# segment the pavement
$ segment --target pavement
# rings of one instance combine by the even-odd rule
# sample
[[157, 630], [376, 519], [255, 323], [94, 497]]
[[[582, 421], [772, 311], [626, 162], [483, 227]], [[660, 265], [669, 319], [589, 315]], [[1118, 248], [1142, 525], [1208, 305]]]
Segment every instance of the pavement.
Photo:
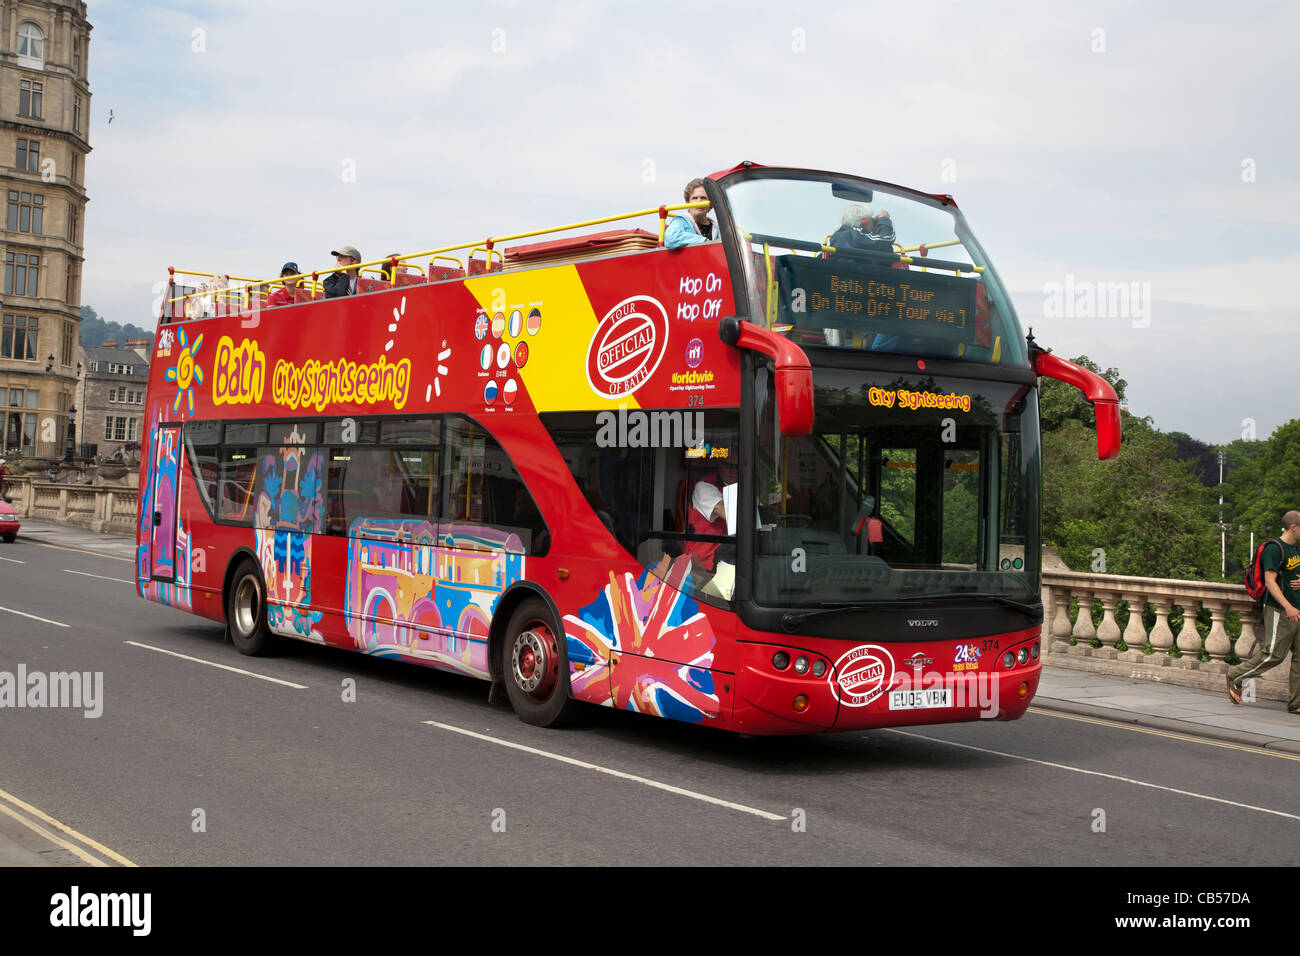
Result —
[[[1300, 718], [1286, 713], [1285, 704], [1274, 700], [1233, 705], [1226, 694], [1133, 679], [1106, 676], [1055, 666], [1047, 659], [1032, 709], [1145, 728], [1155, 733], [1168, 733], [1300, 754]], [[81, 861], [33, 831], [30, 824], [17, 821], [0, 788], [0, 866], [76, 865]], [[97, 534], [89, 531], [25, 518], [19, 540], [134, 560], [134, 539], [128, 536]], [[3, 579], [3, 567], [0, 563], [0, 583]]]

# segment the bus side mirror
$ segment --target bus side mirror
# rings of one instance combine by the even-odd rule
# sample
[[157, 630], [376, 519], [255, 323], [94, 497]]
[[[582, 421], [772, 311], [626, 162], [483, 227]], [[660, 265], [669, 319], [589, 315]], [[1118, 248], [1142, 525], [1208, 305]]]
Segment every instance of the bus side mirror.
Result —
[[1113, 387], [1102, 377], [1090, 371], [1035, 347], [1031, 351], [1035, 373], [1059, 380], [1077, 387], [1095, 410], [1098, 457], [1101, 461], [1112, 459], [1118, 455], [1121, 443], [1121, 423], [1118, 399]]
[[775, 367], [775, 385], [779, 427], [782, 434], [796, 436], [811, 434], [813, 426], [814, 412], [812, 373], [810, 361], [802, 349], [788, 339], [744, 320], [729, 316], [719, 322], [719, 336], [725, 344], [759, 352], [773, 359]]

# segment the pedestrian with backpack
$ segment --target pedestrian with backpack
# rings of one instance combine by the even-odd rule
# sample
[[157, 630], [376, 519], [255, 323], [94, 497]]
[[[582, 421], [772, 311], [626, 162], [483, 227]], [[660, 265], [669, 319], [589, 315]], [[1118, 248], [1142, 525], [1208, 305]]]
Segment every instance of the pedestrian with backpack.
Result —
[[1234, 704], [1241, 704], [1241, 684], [1244, 679], [1252, 678], [1282, 663], [1290, 652], [1292, 656], [1289, 684], [1288, 713], [1300, 715], [1300, 610], [1291, 601], [1300, 585], [1300, 511], [1290, 510], [1282, 518], [1282, 537], [1264, 542], [1257, 551], [1246, 577], [1247, 588], [1253, 595], [1259, 592], [1259, 582], [1263, 582], [1263, 630], [1250, 659], [1230, 668], [1227, 674], [1228, 695]]

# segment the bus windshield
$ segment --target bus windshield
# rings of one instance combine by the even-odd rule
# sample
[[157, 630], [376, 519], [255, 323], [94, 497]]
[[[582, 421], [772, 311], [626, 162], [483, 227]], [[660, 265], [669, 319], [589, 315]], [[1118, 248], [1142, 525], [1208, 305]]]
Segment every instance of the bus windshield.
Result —
[[921, 194], [833, 174], [753, 171], [725, 187], [749, 281], [753, 322], [784, 332], [799, 344], [967, 360], [992, 364], [1029, 365], [1022, 333], [1004, 288], [955, 206]]
[[762, 606], [806, 607], [968, 592], [1030, 604], [1038, 602], [1039, 464], [1036, 391], [1028, 384], [934, 376], [922, 371], [904, 374], [821, 367], [814, 370], [815, 424], [810, 436], [784, 436], [777, 426], [773, 374], [769, 366], [757, 372], [757, 435], [754, 600]]

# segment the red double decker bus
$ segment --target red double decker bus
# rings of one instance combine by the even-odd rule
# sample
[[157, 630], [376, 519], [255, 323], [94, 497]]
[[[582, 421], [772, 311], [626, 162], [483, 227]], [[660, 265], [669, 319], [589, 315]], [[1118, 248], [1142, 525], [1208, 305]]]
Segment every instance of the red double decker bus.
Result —
[[[294, 638], [452, 671], [500, 684], [527, 723], [555, 725], [580, 701], [755, 734], [789, 734], [1022, 715], [1040, 676], [1038, 375], [1054, 375], [1081, 388], [1097, 410], [1099, 457], [1118, 452], [1118, 403], [1104, 380], [1039, 350], [1020, 327], [1007, 292], [952, 199], [846, 175], [743, 164], [707, 178], [716, 239], [672, 250], [662, 240], [670, 206], [568, 227], [559, 239], [532, 233], [362, 264], [354, 296], [321, 299], [319, 272], [301, 278], [289, 304], [267, 307], [268, 282], [234, 282], [173, 270], [154, 345], [147, 402], [149, 440], [140, 475], [138, 589], [141, 596], [223, 622], [241, 653], [263, 654], [277, 638]], [[660, 233], [607, 224], [657, 213]]]

